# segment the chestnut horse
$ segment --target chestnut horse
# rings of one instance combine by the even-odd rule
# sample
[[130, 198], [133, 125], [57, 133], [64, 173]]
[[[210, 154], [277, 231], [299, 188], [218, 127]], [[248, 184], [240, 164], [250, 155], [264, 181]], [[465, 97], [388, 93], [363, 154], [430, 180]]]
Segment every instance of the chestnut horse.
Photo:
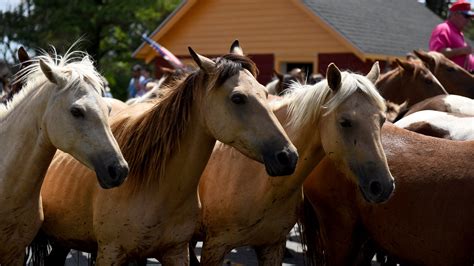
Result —
[[408, 130], [430, 136], [454, 140], [474, 140], [474, 116], [468, 116], [432, 110], [422, 110], [404, 117], [396, 122], [395, 125]]
[[217, 145], [199, 183], [199, 195], [201, 202], [201, 223], [199, 233], [204, 240], [201, 256], [201, 265], [222, 265], [224, 256], [235, 247], [250, 245], [256, 249], [260, 265], [281, 265], [286, 236], [297, 221], [297, 210], [302, 198], [302, 184], [309, 172], [325, 154], [338, 161], [338, 166], [351, 175], [366, 200], [375, 203], [383, 202], [389, 197], [394, 187], [393, 180], [386, 163], [385, 155], [380, 143], [380, 128], [385, 119], [383, 98], [379, 95], [373, 84], [379, 74], [378, 62], [366, 77], [348, 72], [340, 72], [333, 63], [328, 66], [327, 79], [314, 85], [297, 86], [282, 98], [273, 102], [274, 111], [282, 124], [286, 124], [286, 130], [298, 149], [300, 156], [300, 161], [294, 174], [287, 177], [269, 177], [262, 167], [224, 145]]
[[[97, 265], [121, 265], [131, 260], [155, 256], [165, 265], [188, 265], [188, 244], [195, 229], [199, 213], [197, 190], [199, 179], [212, 152], [216, 139], [233, 146], [246, 155], [259, 162], [263, 162], [267, 171], [271, 176], [292, 174], [295, 168], [298, 154], [268, 105], [265, 88], [256, 81], [256, 65], [243, 54], [237, 41], [231, 47], [232, 52], [213, 61], [188, 49], [199, 68], [173, 87], [166, 89], [162, 97], [150, 102], [133, 104], [112, 117], [111, 124], [123, 152], [131, 167], [129, 178], [122, 186], [112, 191], [98, 189], [90, 180], [91, 173], [64, 153], [56, 156], [48, 172], [42, 193], [45, 217], [43, 231], [55, 241], [55, 245], [91, 252], [97, 251]], [[58, 186], [60, 178], [66, 179], [66, 184]], [[54, 266], [59, 262], [47, 262]]]
[[399, 104], [406, 102], [408, 108], [412, 105], [423, 100], [440, 94], [447, 95], [448, 93], [443, 86], [430, 71], [419, 61], [403, 61], [396, 59], [395, 62], [397, 63], [398, 67], [380, 76], [375, 85], [379, 90], [380, 94], [387, 100], [394, 103]]
[[308, 250], [315, 251], [318, 259], [324, 256], [327, 265], [353, 265], [372, 258], [373, 252], [364, 259], [361, 252], [362, 247], [369, 248], [372, 240], [380, 248], [396, 258], [399, 262], [414, 265], [472, 265], [474, 261], [473, 245], [474, 241], [474, 170], [472, 163], [474, 148], [474, 141], [453, 141], [424, 136], [392, 125], [384, 125], [382, 132], [382, 142], [386, 153], [389, 166], [397, 186], [393, 195], [386, 203], [379, 205], [368, 204], [360, 195], [358, 187], [351, 179], [340, 173], [330, 159], [326, 158], [315, 168], [304, 184], [304, 194], [314, 208], [305, 209], [316, 215], [316, 220], [307, 219], [305, 226], [306, 239], [314, 241], [308, 241]]
[[[0, 105], [0, 144], [2, 151], [0, 158], [0, 246], [0, 265], [23, 265], [25, 248], [33, 239], [41, 225], [43, 218], [40, 190], [45, 174], [57, 149], [68, 153], [85, 165], [94, 177], [96, 173], [99, 182], [103, 188], [110, 188], [120, 185], [128, 174], [128, 167], [108, 124], [108, 108], [100, 95], [101, 89], [101, 77], [96, 71], [89, 57], [79, 52], [72, 52], [62, 56], [45, 54], [34, 59], [28, 66], [16, 74], [24, 88], [4, 105]], [[58, 178], [58, 187], [62, 186], [62, 179]], [[71, 60], [81, 57], [80, 61]]]
[[419, 59], [424, 63], [437, 78], [449, 93], [452, 94], [463, 96], [474, 99], [474, 76], [464, 69], [440, 53], [435, 51], [425, 52], [421, 50], [413, 51]]

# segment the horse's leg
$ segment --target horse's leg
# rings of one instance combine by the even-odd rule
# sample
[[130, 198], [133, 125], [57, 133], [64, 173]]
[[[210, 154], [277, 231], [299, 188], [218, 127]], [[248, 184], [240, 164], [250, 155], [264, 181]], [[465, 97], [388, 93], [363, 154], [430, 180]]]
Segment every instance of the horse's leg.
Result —
[[280, 242], [275, 244], [255, 247], [256, 252], [258, 260], [260, 266], [280, 265], [282, 264], [286, 246]]
[[220, 266], [223, 264], [225, 256], [230, 250], [231, 249], [222, 243], [213, 243], [212, 239], [207, 239], [209, 240], [204, 241], [201, 254], [201, 265], [212, 266]]
[[97, 251], [96, 265], [99, 266], [110, 266], [115, 265], [113, 266], [124, 265], [127, 261], [127, 255], [119, 246], [107, 245], [105, 246], [99, 246], [98, 253]]
[[189, 254], [188, 243], [184, 243], [184, 244], [168, 249], [162, 252], [162, 255], [158, 257], [158, 259], [161, 263], [162, 265], [167, 266], [174, 266], [174, 265], [178, 266], [189, 265]]

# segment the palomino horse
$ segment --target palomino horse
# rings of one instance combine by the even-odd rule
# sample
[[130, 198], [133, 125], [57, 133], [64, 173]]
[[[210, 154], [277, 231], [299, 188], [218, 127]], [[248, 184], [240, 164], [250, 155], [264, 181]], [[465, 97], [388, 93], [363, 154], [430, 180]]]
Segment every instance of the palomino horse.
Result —
[[[338, 161], [341, 169], [350, 174], [359, 187], [365, 199], [374, 203], [384, 202], [389, 197], [394, 187], [393, 179], [389, 171], [380, 141], [380, 127], [385, 119], [383, 98], [379, 95], [373, 84], [379, 74], [378, 62], [366, 77], [348, 72], [340, 72], [333, 63], [328, 66], [327, 79], [313, 86], [306, 85], [295, 88], [279, 100], [273, 102], [275, 112], [281, 123], [287, 125], [286, 130], [298, 149], [300, 156], [300, 161], [294, 175], [287, 177], [271, 177], [265, 174], [264, 168], [224, 145], [217, 145], [203, 174], [199, 186], [199, 194], [202, 206], [200, 232], [205, 241], [201, 255], [201, 264], [206, 265], [222, 265], [224, 256], [235, 247], [250, 245], [256, 249], [260, 265], [281, 265], [283, 258], [283, 250], [286, 236], [297, 221], [297, 210], [302, 198], [302, 184], [309, 172], [325, 154]], [[368, 173], [377, 173], [369, 178]]]
[[467, 71], [450, 60], [440, 53], [432, 51], [426, 52], [419, 50], [414, 52], [431, 71], [437, 78], [449, 93], [467, 97], [473, 99], [474, 97], [474, 76]]
[[[307, 221], [304, 231], [310, 234], [305, 237], [309, 240], [308, 251], [318, 251], [320, 260], [324, 255], [327, 265], [354, 265], [360, 257], [362, 246], [369, 248], [367, 239], [372, 239], [377, 246], [403, 263], [414, 265], [472, 265], [474, 261], [473, 245], [474, 241], [474, 170], [472, 163], [474, 148], [474, 141], [453, 141], [423, 136], [392, 125], [385, 125], [382, 130], [382, 141], [390, 169], [395, 179], [397, 189], [386, 203], [379, 205], [367, 204], [360, 195], [359, 190], [355, 183], [338, 171], [329, 159], [324, 159], [313, 171], [304, 184], [305, 197], [311, 202], [318, 221]], [[373, 252], [366, 259], [371, 260]], [[308, 232], [314, 229], [314, 234]]]
[[426, 135], [453, 140], [474, 140], [474, 116], [467, 116], [451, 113], [429, 110], [421, 110], [423, 111], [416, 112], [404, 117], [396, 122], [395, 125], [406, 129]]
[[407, 102], [407, 108], [414, 104], [427, 98], [442, 94], [448, 94], [442, 85], [430, 71], [419, 61], [401, 61], [397, 59], [395, 61], [398, 65], [398, 67], [380, 76], [376, 83], [376, 86], [379, 90], [381, 95], [387, 100], [399, 104]]
[[[113, 136], [107, 120], [109, 109], [100, 96], [101, 86], [100, 77], [88, 56], [84, 56], [81, 61], [73, 61], [69, 58], [81, 56], [79, 52], [71, 52], [62, 57], [43, 55], [32, 61], [30, 65], [19, 72], [18, 76], [24, 88], [4, 105], [0, 105], [0, 145], [4, 151], [0, 159], [0, 249], [0, 264], [5, 265], [22, 265], [24, 261], [23, 255], [25, 248], [33, 239], [41, 225], [43, 217], [40, 195], [40, 189], [46, 172], [57, 149], [67, 152], [90, 169], [94, 170], [102, 187], [111, 188], [120, 185], [128, 174], [128, 167]], [[61, 188], [61, 177], [57, 183]]]
[[[255, 80], [256, 65], [243, 55], [237, 41], [231, 48], [232, 52], [213, 61], [188, 49], [199, 68], [173, 87], [167, 88], [162, 97], [152, 102], [138, 103], [130, 106], [112, 117], [111, 124], [122, 150], [130, 165], [130, 175], [122, 186], [114, 190], [100, 190], [91, 181], [89, 171], [64, 154], [57, 156], [50, 167], [42, 191], [45, 219], [43, 231], [64, 247], [93, 252], [97, 251], [97, 265], [122, 264], [133, 259], [156, 257], [165, 265], [188, 265], [188, 244], [195, 229], [199, 213], [197, 190], [199, 179], [212, 152], [216, 139], [235, 147], [247, 156], [264, 163], [267, 171], [271, 176], [292, 174], [296, 166], [298, 154], [267, 103], [265, 88]], [[58, 187], [58, 182], [64, 176], [67, 183]]]
[[295, 68], [287, 74], [282, 74], [275, 70], [274, 69], [274, 73], [276, 77], [277, 78], [266, 85], [266, 88], [269, 94], [276, 95], [280, 95], [280, 96], [287, 92], [290, 87], [293, 83], [298, 83], [302, 84], [306, 83], [305, 77], [305, 73], [300, 69], [299, 68]]

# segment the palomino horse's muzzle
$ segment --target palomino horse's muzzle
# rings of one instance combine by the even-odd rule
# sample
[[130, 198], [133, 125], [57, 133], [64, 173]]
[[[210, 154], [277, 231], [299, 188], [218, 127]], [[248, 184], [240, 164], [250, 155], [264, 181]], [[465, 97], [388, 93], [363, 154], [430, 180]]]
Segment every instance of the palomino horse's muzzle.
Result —
[[355, 167], [351, 166], [353, 172], [358, 178], [359, 188], [365, 200], [371, 203], [382, 203], [388, 200], [392, 194], [395, 188], [395, 184], [394, 180], [389, 171], [379, 170], [375, 163], [367, 163], [363, 166]]
[[266, 170], [269, 176], [278, 176], [291, 175], [295, 170], [298, 159], [298, 154], [294, 146], [290, 146], [276, 152], [271, 152], [265, 153], [263, 159]]

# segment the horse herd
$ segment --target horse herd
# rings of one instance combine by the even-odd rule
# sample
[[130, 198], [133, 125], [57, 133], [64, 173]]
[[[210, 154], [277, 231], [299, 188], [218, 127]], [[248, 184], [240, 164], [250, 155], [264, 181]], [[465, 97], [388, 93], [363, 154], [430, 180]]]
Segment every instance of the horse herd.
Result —
[[[329, 64], [325, 79], [308, 86], [300, 77], [289, 83], [282, 76], [271, 85], [280, 96], [267, 95], [270, 90], [256, 81], [256, 65], [244, 55], [239, 43], [235, 40], [227, 54], [212, 60], [188, 49], [198, 69], [162, 80], [145, 96], [129, 104], [113, 99], [102, 98], [103, 82], [88, 56], [77, 52], [68, 52], [64, 56], [44, 54], [32, 59], [19, 51], [21, 68], [13, 84], [17, 89], [0, 106], [0, 142], [4, 149], [0, 160], [0, 265], [24, 265], [25, 248], [29, 247], [35, 265], [62, 265], [71, 248], [96, 254], [97, 265], [120, 265], [153, 257], [165, 265], [222, 265], [225, 255], [238, 246], [253, 246], [260, 265], [282, 265], [286, 236], [297, 222], [301, 223], [307, 264], [366, 265], [377, 254], [383, 264], [396, 263], [422, 265], [472, 265], [474, 260], [474, 171], [471, 164], [474, 158], [474, 81], [472, 76], [439, 53], [416, 51], [417, 60], [396, 60], [396, 68], [382, 75], [376, 62], [366, 76], [341, 70], [335, 64]], [[191, 242], [204, 241], [200, 262], [195, 258]]]

